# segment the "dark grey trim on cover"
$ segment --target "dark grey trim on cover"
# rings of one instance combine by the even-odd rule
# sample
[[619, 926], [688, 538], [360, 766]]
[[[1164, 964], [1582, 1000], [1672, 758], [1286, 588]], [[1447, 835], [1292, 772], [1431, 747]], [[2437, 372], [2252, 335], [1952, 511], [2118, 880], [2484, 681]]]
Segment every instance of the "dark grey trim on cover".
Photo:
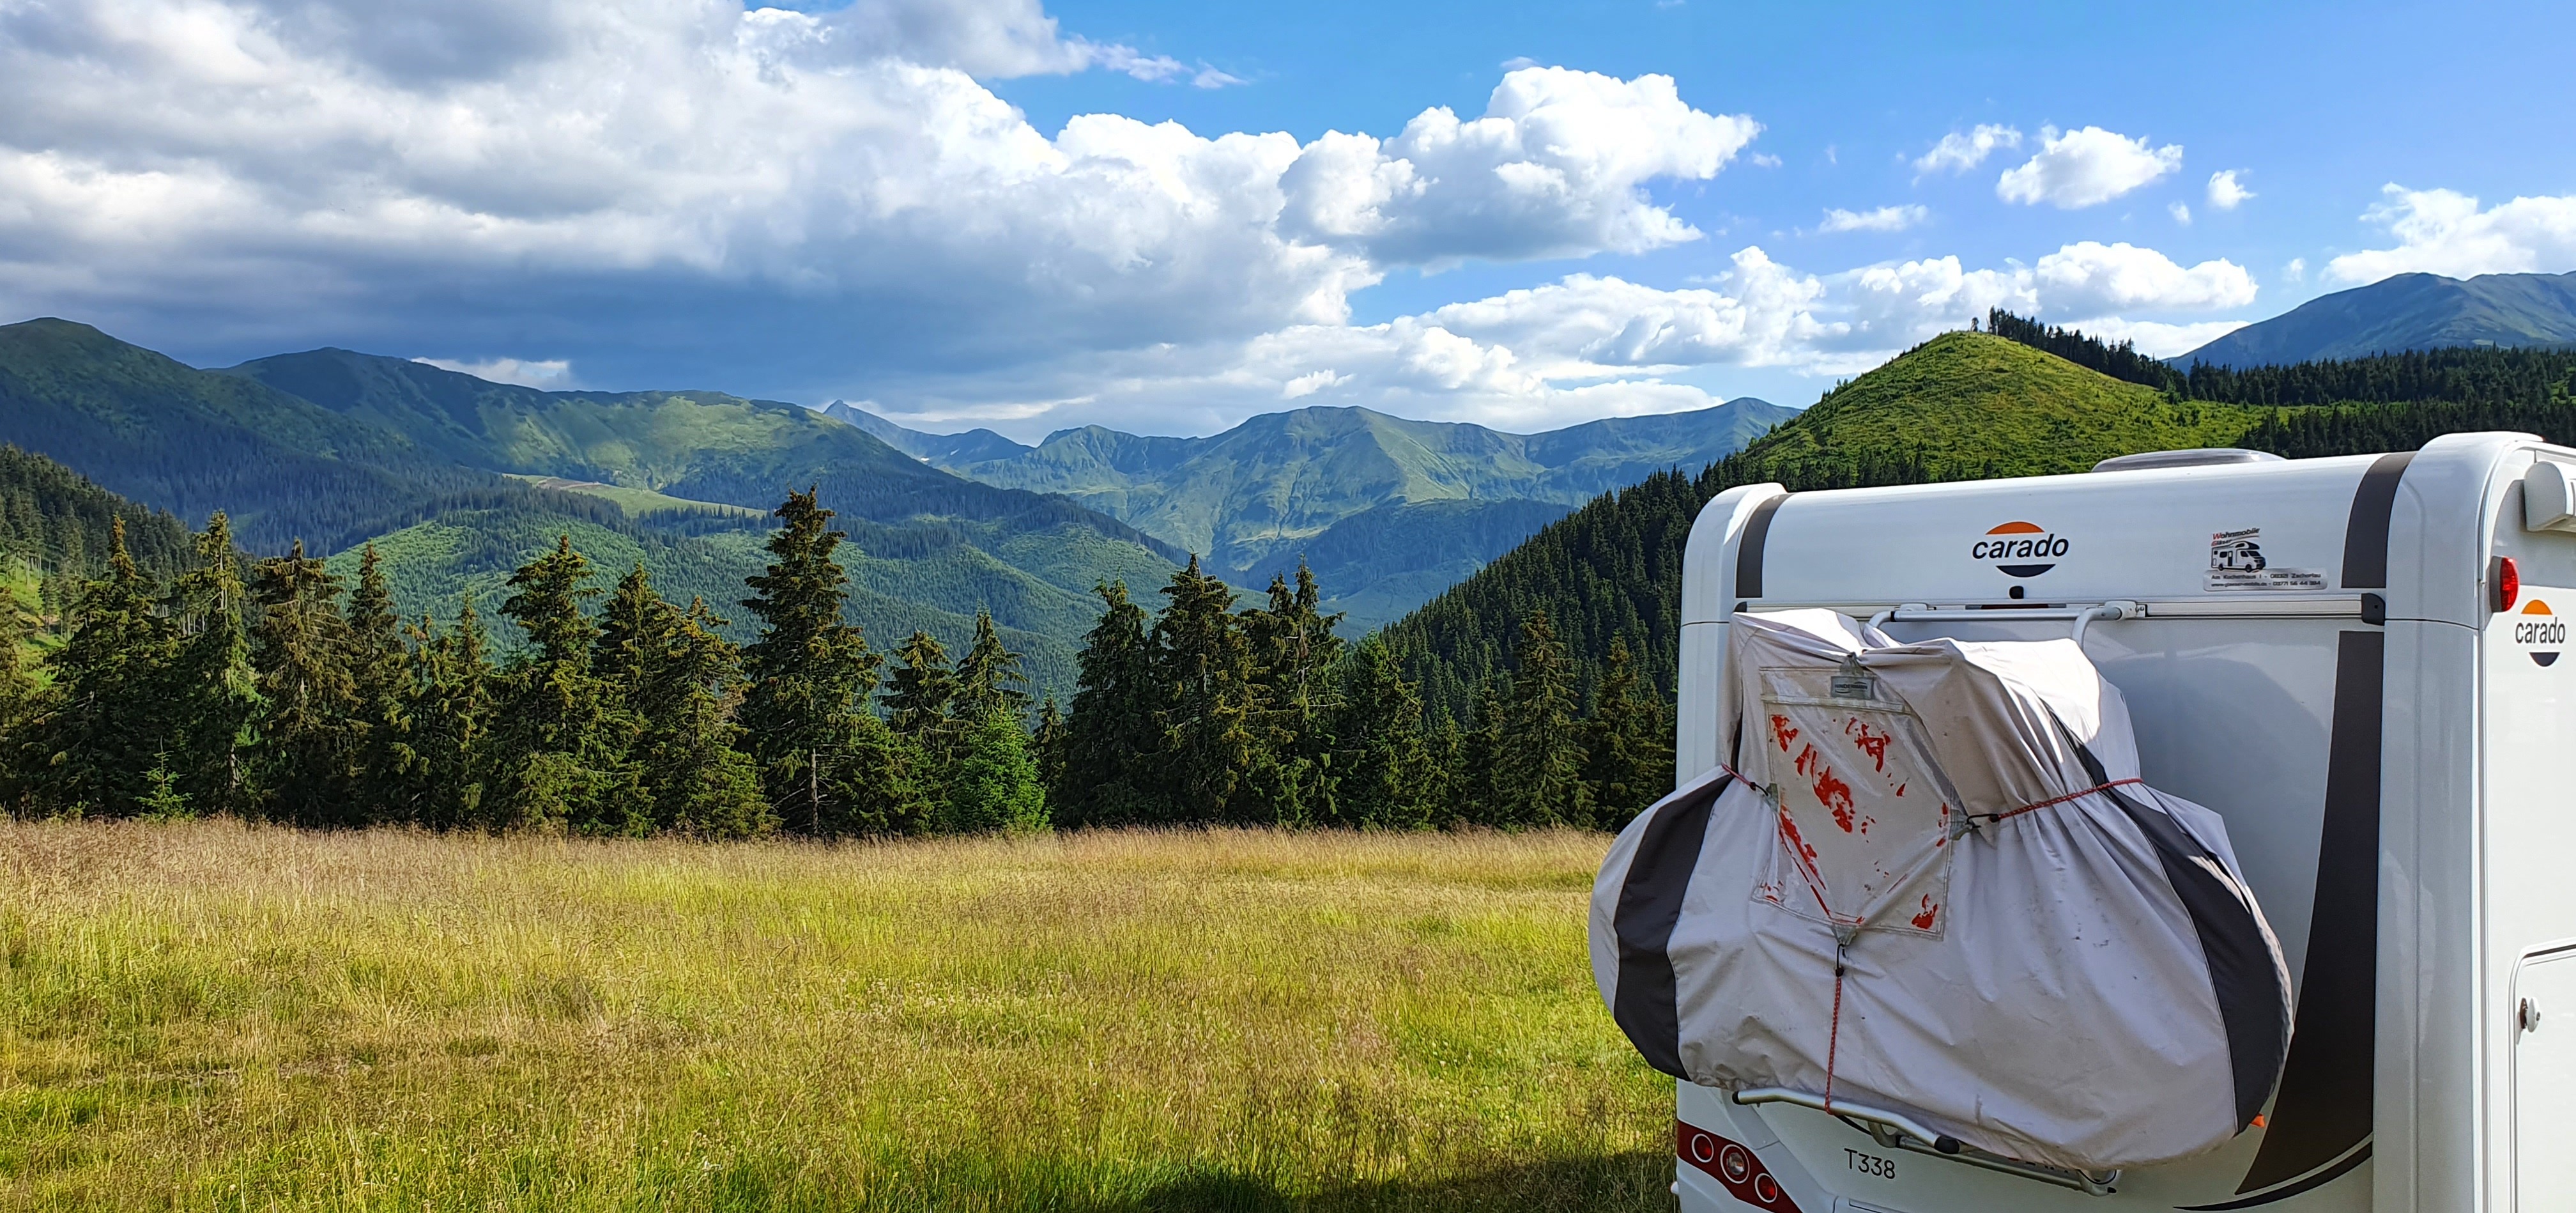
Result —
[[2290, 1053], [2262, 1144], [2238, 1191], [2243, 1193], [2280, 1183], [2335, 1162], [2373, 1133], [2377, 934], [2377, 889], [2381, 799], [2382, 712], [2386, 632], [2371, 630], [2340, 633], [2317, 878]]
[[1613, 1007], [1614, 1019], [1646, 1061], [1663, 1073], [1687, 1079], [1681, 1058], [1676, 976], [1668, 948], [1703, 847], [1711, 809], [1734, 777], [1723, 775], [1691, 793], [1660, 805], [1642, 832], [1619, 895], [1613, 923], [1618, 949], [1618, 972]]
[[2385, 589], [2387, 585], [2387, 552], [2394, 498], [2400, 479], [2413, 457], [2413, 451], [2382, 455], [2366, 471], [2357, 488], [2348, 519], [2341, 582], [2345, 589]]
[[[2286, 1010], [2289, 996], [2249, 892], [2218, 860], [2167, 813], [2144, 804], [2116, 787], [2105, 791], [2154, 849], [2167, 879], [2189, 915], [2201, 944], [2228, 1044], [2238, 1126], [2245, 1127], [2260, 1113], [2280, 1076], [2291, 1027]], [[2096, 785], [2110, 782], [2097, 756], [2079, 742], [2074, 749]]]
[[1766, 500], [1757, 506], [1747, 521], [1740, 540], [1732, 597], [1743, 599], [1762, 598], [1764, 591], [1764, 549], [1772, 520], [1779, 507], [1793, 494], [1783, 493]]

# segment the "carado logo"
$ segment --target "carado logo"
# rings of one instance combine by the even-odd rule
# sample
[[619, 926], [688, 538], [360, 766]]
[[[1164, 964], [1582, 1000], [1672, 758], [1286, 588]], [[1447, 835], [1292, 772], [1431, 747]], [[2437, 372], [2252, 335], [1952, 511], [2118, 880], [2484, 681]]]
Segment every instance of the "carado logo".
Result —
[[2567, 628], [2544, 600], [2534, 599], [2524, 605], [2518, 613], [2524, 617], [2515, 621], [2513, 627], [2513, 641], [2525, 648], [2528, 655], [2538, 666], [2547, 667], [2553, 665], [2560, 655], [2566, 640]]
[[1998, 571], [2013, 578], [2035, 577], [2052, 569], [2057, 559], [2065, 556], [2069, 549], [2069, 541], [2027, 521], [2011, 521], [1992, 528], [1972, 548], [1973, 559], [1994, 561]]

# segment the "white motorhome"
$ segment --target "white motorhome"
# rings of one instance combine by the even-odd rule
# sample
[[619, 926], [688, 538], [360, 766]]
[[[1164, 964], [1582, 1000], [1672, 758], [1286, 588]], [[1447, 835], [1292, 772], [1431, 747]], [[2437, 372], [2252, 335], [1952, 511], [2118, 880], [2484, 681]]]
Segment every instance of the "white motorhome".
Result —
[[1723, 493], [1699, 514], [1685, 556], [1677, 763], [1685, 783], [1729, 758], [1728, 620], [1734, 611], [1826, 607], [1876, 622], [1896, 640], [2076, 638], [2129, 705], [2148, 782], [2219, 812], [2288, 963], [2296, 995], [2294, 1030], [2282, 1081], [2259, 1123], [2214, 1154], [2112, 1177], [2053, 1172], [1937, 1145], [1902, 1124], [1679, 1084], [1676, 1189], [1685, 1210], [1927, 1213], [2134, 1209], [2525, 1213], [2576, 1206], [2576, 758], [2576, 661], [2560, 661], [2576, 599], [2576, 453], [2523, 434], [2445, 436], [2410, 454], [2285, 461], [2244, 452], [2180, 452], [2110, 461], [2092, 474], [1794, 494], [1762, 484]]

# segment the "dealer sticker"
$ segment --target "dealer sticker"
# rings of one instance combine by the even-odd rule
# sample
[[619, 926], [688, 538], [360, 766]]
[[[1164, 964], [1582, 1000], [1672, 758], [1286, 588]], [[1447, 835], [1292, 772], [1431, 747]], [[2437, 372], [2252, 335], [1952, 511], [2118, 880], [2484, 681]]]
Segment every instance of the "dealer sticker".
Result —
[[2326, 575], [2319, 570], [2272, 568], [2260, 545], [2260, 527], [2215, 533], [2212, 537], [2204, 591], [2307, 591], [2327, 589]]

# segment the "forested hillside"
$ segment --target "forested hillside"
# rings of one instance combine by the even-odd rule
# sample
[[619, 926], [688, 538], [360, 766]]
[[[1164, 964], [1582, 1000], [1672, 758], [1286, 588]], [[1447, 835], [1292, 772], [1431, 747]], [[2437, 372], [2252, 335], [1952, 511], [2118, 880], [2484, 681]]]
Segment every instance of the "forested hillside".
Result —
[[1470, 718], [1480, 683], [1509, 673], [1508, 654], [1519, 619], [1547, 610], [1590, 686], [1617, 637], [1638, 648], [1653, 685], [1669, 696], [1678, 658], [1680, 558], [1698, 508], [1726, 488], [1769, 480], [1800, 490], [2080, 471], [2111, 455], [2199, 446], [2242, 446], [2298, 457], [2408, 450], [2444, 433], [2517, 430], [2568, 443], [2576, 435], [2576, 351], [2496, 348], [2451, 349], [2243, 370], [2203, 366], [2179, 374], [2121, 347], [1998, 312], [1984, 333], [1949, 333], [1826, 394], [1817, 406], [1746, 450], [1690, 476], [1667, 476], [1594, 501], [1386, 631], [1433, 710]]
[[1673, 473], [1595, 500], [1388, 629], [1387, 640], [1434, 711], [1468, 719], [1481, 683], [1507, 674], [1519, 623], [1534, 611], [1548, 611], [1587, 688], [1595, 684], [1614, 641], [1625, 639], [1656, 692], [1669, 697], [1677, 664], [1681, 555], [1699, 506], [1733, 485], [1777, 481], [1799, 490], [2079, 471], [2108, 456], [2143, 450], [2231, 444], [2262, 420], [2261, 410], [2170, 400], [2157, 390], [2111, 378], [2019, 343], [1982, 333], [1950, 333], [1830, 391], [1817, 405], [1738, 453], [1692, 474]]

